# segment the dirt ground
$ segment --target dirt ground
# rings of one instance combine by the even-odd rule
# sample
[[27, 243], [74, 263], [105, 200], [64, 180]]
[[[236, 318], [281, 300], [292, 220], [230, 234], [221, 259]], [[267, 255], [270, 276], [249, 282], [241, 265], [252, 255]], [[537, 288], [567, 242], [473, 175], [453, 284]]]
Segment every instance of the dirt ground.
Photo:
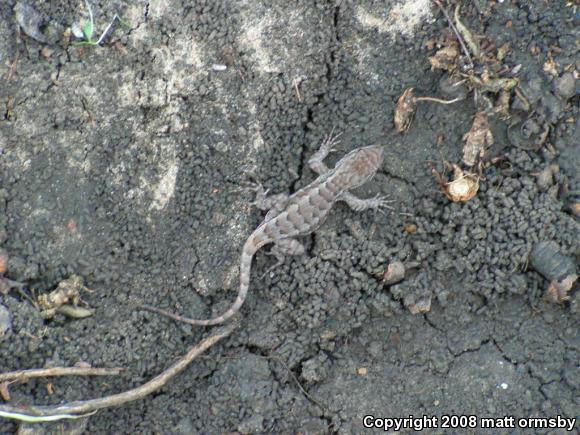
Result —
[[[294, 192], [316, 178], [306, 162], [332, 128], [343, 133], [329, 165], [355, 147], [383, 144], [386, 158], [378, 174], [355, 194], [364, 198], [380, 194], [394, 199], [393, 210], [356, 212], [339, 202], [322, 228], [305, 240], [307, 254], [292, 259], [260, 278], [276, 260], [260, 251], [254, 261], [250, 291], [234, 333], [205, 353], [160, 391], [122, 407], [102, 410], [85, 422], [89, 434], [290, 433], [366, 433], [363, 418], [440, 417], [429, 433], [568, 433], [565, 428], [530, 430], [519, 426], [492, 430], [470, 427], [472, 421], [442, 416], [511, 417], [580, 418], [580, 292], [573, 290], [558, 304], [547, 295], [549, 280], [531, 265], [531, 251], [541, 240], [557, 242], [561, 256], [577, 268], [579, 252], [580, 156], [580, 3], [574, 0], [462, 1], [461, 20], [490, 56], [507, 43], [504, 77], [517, 77], [522, 100], [512, 88], [508, 113], [493, 113], [497, 92], [482, 92], [475, 102], [473, 86], [445, 87], [446, 71], [432, 68], [428, 58], [454, 37], [442, 12], [430, 0], [382, 1], [114, 1], [93, 0], [96, 40], [116, 12], [128, 26], [118, 26], [104, 46], [73, 46], [70, 25], [87, 15], [83, 1], [28, 1], [40, 18], [19, 33], [11, 0], [0, 5], [0, 246], [9, 254], [6, 277], [26, 283], [26, 289], [0, 293], [0, 372], [87, 363], [94, 367], [124, 367], [118, 376], [41, 378], [7, 386], [11, 404], [44, 405], [105, 396], [139, 386], [173, 363], [213, 329], [188, 326], [133, 307], [143, 302], [200, 319], [218, 315], [236, 299], [241, 245], [265, 216], [252, 206], [252, 195], [242, 188], [254, 180], [274, 192]], [[493, 136], [476, 196], [467, 202], [451, 202], [442, 194], [429, 166], [461, 161], [464, 138], [485, 99], [492, 104], [488, 118]], [[46, 320], [30, 300], [51, 291], [72, 274], [82, 277], [89, 290], [81, 292], [81, 305], [95, 311], [91, 317], [74, 320], [60, 313]], [[396, 134], [393, 123], [396, 100], [410, 86], [417, 95], [448, 99], [463, 91], [462, 102], [446, 105], [422, 101], [406, 134]], [[381, 277], [394, 260], [415, 264], [400, 283], [387, 285]], [[16, 421], [0, 418], [0, 434], [17, 432]], [[457, 1], [441, 1], [453, 18]], [[418, 421], [403, 433], [418, 433]], [[58, 424], [42, 428], [60, 434]]]

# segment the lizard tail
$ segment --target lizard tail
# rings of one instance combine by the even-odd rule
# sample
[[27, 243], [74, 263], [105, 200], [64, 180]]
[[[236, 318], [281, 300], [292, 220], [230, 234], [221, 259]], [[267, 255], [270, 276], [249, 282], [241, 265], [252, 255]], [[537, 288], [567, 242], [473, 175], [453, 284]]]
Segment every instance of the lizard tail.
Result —
[[264, 240], [257, 244], [251, 237], [244, 246], [241, 257], [240, 266], [240, 286], [237, 298], [227, 311], [219, 316], [210, 319], [204, 320], [193, 319], [179, 315], [163, 309], [147, 305], [137, 305], [138, 308], [151, 312], [156, 313], [180, 322], [198, 326], [209, 326], [221, 324], [236, 314], [239, 310], [245, 301], [249, 287], [251, 265], [253, 257], [256, 251], [269, 242]]

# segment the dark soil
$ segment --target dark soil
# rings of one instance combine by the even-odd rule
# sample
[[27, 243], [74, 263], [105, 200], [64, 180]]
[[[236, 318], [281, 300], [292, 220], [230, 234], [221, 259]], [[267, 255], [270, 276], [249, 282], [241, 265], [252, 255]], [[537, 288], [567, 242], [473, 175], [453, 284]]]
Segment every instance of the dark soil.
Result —
[[[343, 133], [339, 149], [329, 157], [329, 165], [355, 147], [383, 143], [387, 157], [377, 177], [356, 192], [361, 198], [384, 194], [396, 200], [393, 211], [355, 213], [340, 202], [323, 227], [304, 241], [308, 251], [259, 278], [276, 260], [259, 251], [254, 262], [250, 294], [241, 311], [239, 328], [156, 394], [119, 408], [104, 410], [89, 418], [86, 433], [362, 433], [364, 416], [389, 417], [460, 415], [483, 417], [580, 417], [580, 291], [558, 304], [547, 298], [548, 280], [530, 266], [529, 254], [539, 241], [554, 241], [577, 268], [579, 249], [580, 160], [579, 1], [512, 0], [463, 2], [461, 18], [471, 31], [500, 45], [511, 44], [503, 63], [513, 70], [530, 104], [525, 108], [513, 97], [508, 118], [489, 116], [495, 141], [488, 154], [504, 161], [485, 167], [478, 194], [466, 203], [451, 203], [440, 191], [427, 163], [461, 162], [463, 139], [478, 109], [471, 91], [463, 102], [447, 105], [421, 102], [408, 133], [398, 136], [393, 129], [394, 104], [405, 89], [413, 86], [416, 95], [446, 98], [439, 86], [443, 74], [429, 65], [430, 41], [440, 41], [449, 23], [428, 0], [393, 1], [200, 1], [168, 0], [152, 2], [92, 1], [98, 36], [116, 12], [131, 26], [118, 26], [104, 47], [72, 46], [65, 30], [82, 16], [82, 1], [28, 1], [40, 15], [44, 44], [18, 31], [11, 1], [0, 4], [0, 244], [9, 256], [6, 277], [27, 283], [26, 290], [0, 294], [0, 304], [9, 312], [0, 341], [0, 371], [89, 363], [95, 367], [125, 367], [122, 375], [104, 378], [82, 377], [45, 378], [9, 386], [12, 404], [54, 404], [99, 397], [136, 387], [162, 371], [210, 332], [132, 308], [142, 302], [203, 319], [222, 313], [236, 297], [241, 246], [264, 216], [251, 206], [252, 196], [241, 187], [257, 179], [272, 192], [294, 192], [316, 178], [305, 163], [333, 127]], [[96, 313], [76, 321], [59, 314], [46, 321], [24, 295], [39, 295], [50, 291], [72, 274], [80, 275], [91, 290], [80, 297]], [[402, 282], [388, 287], [380, 280], [390, 262], [418, 262]], [[15, 433], [17, 423], [0, 419], [0, 433]], [[548, 181], [537, 176], [551, 164], [559, 168]], [[429, 312], [412, 315], [414, 306], [431, 302]], [[439, 422], [429, 433], [454, 433]], [[528, 433], [535, 431], [516, 428], [493, 433]], [[541, 429], [537, 433], [567, 433], [561, 429]], [[548, 129], [548, 136], [538, 148], [538, 136]], [[444, 2], [452, 16], [457, 2]], [[459, 433], [492, 433], [473, 428]]]

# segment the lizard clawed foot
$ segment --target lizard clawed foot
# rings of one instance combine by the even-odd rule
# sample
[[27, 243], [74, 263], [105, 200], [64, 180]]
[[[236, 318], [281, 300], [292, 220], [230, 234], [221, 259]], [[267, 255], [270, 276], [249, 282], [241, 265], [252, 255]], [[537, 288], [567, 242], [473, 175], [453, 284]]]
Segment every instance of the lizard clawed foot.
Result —
[[328, 153], [336, 151], [337, 150], [333, 147], [340, 143], [340, 138], [343, 134], [344, 133], [340, 132], [334, 135], [335, 127], [333, 127], [330, 133], [326, 136], [325, 137], [320, 147], [321, 151], [323, 148], [326, 154], [328, 154]]
[[386, 196], [382, 196], [377, 194], [374, 198], [369, 199], [369, 203], [371, 203], [370, 208], [378, 210], [384, 213], [384, 209], [394, 210], [394, 207], [393, 207], [389, 205], [397, 201], [396, 200], [388, 199], [388, 197]]
[[238, 186], [237, 190], [246, 193], [250, 193], [254, 194], [254, 200], [248, 203], [253, 206], [263, 210], [268, 210], [271, 206], [267, 196], [269, 192], [269, 189], [264, 189], [263, 185], [259, 182], [247, 181], [242, 185]]
[[264, 192], [264, 193], [268, 192], [264, 190], [263, 186], [260, 182], [256, 181], [242, 181], [235, 189], [235, 191], [246, 192], [255, 193], [260, 192]]

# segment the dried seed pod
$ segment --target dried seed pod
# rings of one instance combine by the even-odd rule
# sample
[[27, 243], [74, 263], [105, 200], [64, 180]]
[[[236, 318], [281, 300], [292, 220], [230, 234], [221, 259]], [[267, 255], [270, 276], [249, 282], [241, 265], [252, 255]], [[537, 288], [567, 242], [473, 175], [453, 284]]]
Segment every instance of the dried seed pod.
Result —
[[466, 142], [463, 149], [463, 162], [470, 167], [474, 165], [484, 157], [486, 148], [492, 145], [494, 141], [486, 115], [483, 111], [476, 114], [470, 131], [463, 136], [463, 140]]
[[466, 202], [475, 196], [479, 188], [479, 178], [471, 174], [467, 174], [455, 179], [446, 185], [446, 195], [452, 202]]
[[458, 165], [454, 164], [452, 166], [454, 172], [453, 176], [453, 180], [449, 182], [445, 177], [433, 168], [432, 171], [437, 180], [442, 191], [448, 199], [454, 202], [464, 202], [469, 200], [475, 196], [479, 188], [479, 177], [472, 173], [463, 171]]
[[407, 88], [399, 98], [397, 102], [394, 118], [395, 128], [398, 134], [406, 132], [409, 128], [416, 110], [416, 100], [413, 94], [413, 88]]
[[430, 97], [415, 97], [413, 94], [413, 88], [407, 88], [399, 98], [397, 102], [394, 119], [395, 126], [397, 133], [403, 133], [407, 131], [411, 123], [416, 110], [417, 104], [420, 101], [428, 101], [443, 104], [451, 104], [460, 100], [462, 98], [456, 98], [452, 100], [446, 100]]

